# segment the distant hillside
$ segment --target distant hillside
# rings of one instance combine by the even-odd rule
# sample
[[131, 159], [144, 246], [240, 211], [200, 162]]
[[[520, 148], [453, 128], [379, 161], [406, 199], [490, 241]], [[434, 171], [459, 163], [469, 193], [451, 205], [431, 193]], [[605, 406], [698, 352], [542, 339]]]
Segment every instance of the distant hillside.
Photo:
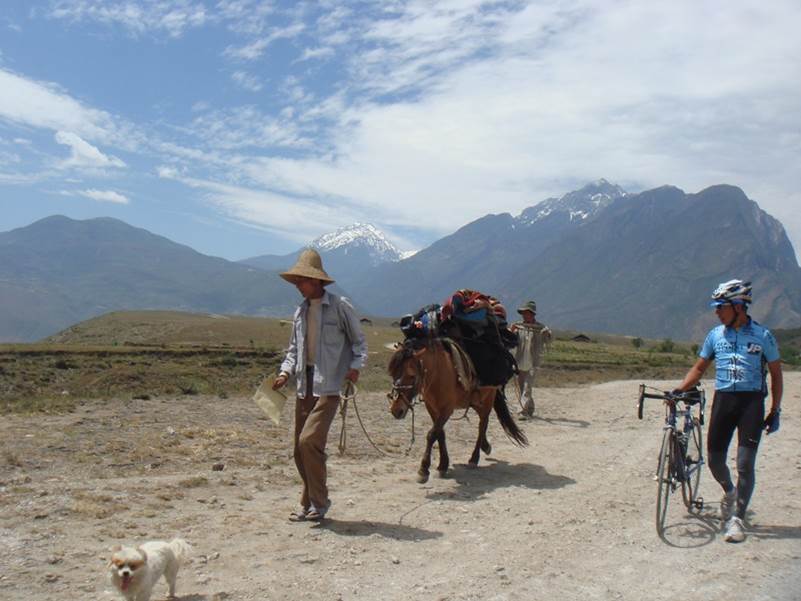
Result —
[[359, 283], [348, 287], [354, 296], [374, 314], [402, 315], [428, 303], [441, 302], [456, 289], [468, 287], [495, 294], [512, 309], [528, 298], [537, 299], [542, 320], [556, 327], [674, 339], [697, 339], [716, 321], [706, 302], [715, 284], [736, 276], [754, 281], [755, 292], [754, 316], [771, 327], [789, 327], [801, 324], [801, 271], [783, 227], [735, 186], [713, 186], [696, 194], [686, 194], [677, 188], [665, 187], [630, 195], [602, 179], [560, 199], [550, 199], [514, 217], [508, 214], [489, 215], [465, 226], [408, 259], [371, 270]]
[[122, 311], [108, 313], [73, 325], [41, 342], [60, 345], [97, 346], [151, 346], [171, 345], [208, 347], [253, 348], [279, 350], [285, 347], [290, 335], [289, 321], [281, 319], [245, 316], [179, 312], [173, 311]]
[[275, 274], [201, 254], [187, 247], [114, 219], [106, 218], [77, 221], [61, 216], [52, 216], [28, 226], [0, 234], [0, 341], [32, 341], [51, 334], [72, 324], [109, 311], [127, 309], [165, 309], [260, 315], [290, 315], [299, 300], [298, 293]]

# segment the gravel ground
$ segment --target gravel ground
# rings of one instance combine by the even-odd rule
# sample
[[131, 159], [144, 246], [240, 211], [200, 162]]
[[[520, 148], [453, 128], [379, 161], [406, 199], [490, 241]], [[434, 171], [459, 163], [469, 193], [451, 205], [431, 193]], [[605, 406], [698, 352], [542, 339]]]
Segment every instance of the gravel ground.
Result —
[[[446, 426], [453, 469], [421, 486], [414, 481], [429, 417], [417, 411], [414, 447], [406, 457], [411, 431], [409, 418], [401, 423], [389, 416], [382, 394], [359, 396], [357, 404], [370, 436], [398, 457], [385, 457], [370, 447], [351, 407], [347, 420], [347, 452], [337, 453], [341, 424], [339, 417], [331, 431], [329, 467], [333, 506], [328, 520], [319, 525], [290, 523], [286, 518], [298, 502], [299, 484], [291, 457], [291, 419], [287, 413], [280, 427], [266, 420], [248, 398], [181, 397], [146, 400], [85, 401], [75, 412], [62, 415], [7, 416], [0, 419], [0, 598], [9, 600], [116, 599], [105, 575], [111, 545], [181, 536], [193, 545], [193, 557], [178, 575], [178, 597], [183, 601], [242, 600], [582, 600], [782, 600], [801, 599], [801, 497], [797, 494], [801, 467], [801, 373], [787, 373], [782, 431], [763, 440], [758, 461], [757, 487], [748, 516], [748, 538], [741, 544], [724, 543], [716, 517], [721, 492], [705, 470], [700, 488], [706, 507], [691, 516], [674, 502], [664, 538], [657, 537], [654, 525], [656, 487], [653, 476], [661, 433], [661, 408], [652, 402], [642, 422], [634, 415], [638, 382], [622, 381], [580, 388], [537, 389], [537, 418], [521, 423], [532, 444], [523, 450], [510, 444], [493, 416], [489, 433], [494, 452], [475, 471], [465, 467], [476, 436], [477, 419], [454, 419]], [[155, 589], [154, 600], [167, 597], [163, 580]], [[667, 390], [675, 382], [649, 382]]]

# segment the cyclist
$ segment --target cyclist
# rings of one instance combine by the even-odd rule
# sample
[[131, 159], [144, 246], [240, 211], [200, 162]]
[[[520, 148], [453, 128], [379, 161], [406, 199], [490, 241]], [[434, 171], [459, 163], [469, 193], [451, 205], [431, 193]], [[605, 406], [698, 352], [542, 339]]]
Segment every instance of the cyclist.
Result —
[[[708, 433], [708, 462], [711, 473], [724, 490], [721, 502], [721, 517], [725, 525], [725, 541], [730, 542], [742, 542], [745, 537], [744, 517], [755, 485], [755, 463], [757, 451], [763, 428], [769, 434], [778, 430], [783, 386], [781, 363], [777, 343], [771, 332], [751, 319], [746, 310], [752, 299], [752, 283], [734, 279], [719, 285], [713, 293], [711, 303], [721, 324], [709, 332], [699, 353], [699, 358], [675, 392], [684, 392], [697, 384], [714, 359], [716, 372], [715, 392]], [[726, 461], [728, 448], [736, 428], [738, 434], [737, 465], [738, 481], [735, 489]], [[770, 372], [770, 387], [771, 405], [768, 417], [764, 417], [764, 401], [767, 396], [766, 372]]]

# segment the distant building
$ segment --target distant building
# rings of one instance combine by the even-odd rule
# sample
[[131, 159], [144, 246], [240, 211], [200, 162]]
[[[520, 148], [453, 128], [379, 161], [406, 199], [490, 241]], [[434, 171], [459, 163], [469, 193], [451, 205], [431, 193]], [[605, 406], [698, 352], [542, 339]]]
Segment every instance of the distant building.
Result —
[[368, 318], [364, 317], [360, 319], [360, 323], [364, 324], [365, 325], [372, 325], [372, 321]]
[[587, 336], [583, 334], [579, 334], [575, 336], [570, 340], [577, 342], [582, 342], [587, 343], [591, 342], [591, 339]]

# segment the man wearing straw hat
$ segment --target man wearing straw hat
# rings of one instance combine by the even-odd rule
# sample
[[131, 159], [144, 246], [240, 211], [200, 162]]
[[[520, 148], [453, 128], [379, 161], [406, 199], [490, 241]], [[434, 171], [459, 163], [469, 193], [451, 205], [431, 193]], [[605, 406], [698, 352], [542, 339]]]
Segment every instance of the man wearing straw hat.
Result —
[[510, 329], [517, 334], [519, 340], [515, 356], [518, 366], [517, 382], [520, 402], [522, 409], [519, 415], [523, 420], [533, 417], [535, 406], [533, 398], [533, 392], [536, 370], [541, 364], [545, 345], [551, 340], [552, 334], [549, 328], [536, 320], [536, 302], [532, 300], [527, 302], [517, 310], [524, 321], [512, 323]]
[[321, 521], [331, 505], [328, 493], [325, 449], [329, 430], [336, 414], [340, 399], [340, 389], [345, 381], [356, 382], [367, 358], [367, 344], [352, 306], [346, 299], [327, 291], [324, 287], [335, 281], [324, 271], [320, 256], [314, 249], [305, 249], [292, 268], [280, 274], [282, 278], [295, 285], [304, 299], [295, 312], [289, 346], [273, 388], [278, 389], [284, 386], [291, 375], [295, 375], [297, 380], [297, 398], [295, 416], [294, 459], [303, 483], [300, 508], [289, 516], [292, 521]]

